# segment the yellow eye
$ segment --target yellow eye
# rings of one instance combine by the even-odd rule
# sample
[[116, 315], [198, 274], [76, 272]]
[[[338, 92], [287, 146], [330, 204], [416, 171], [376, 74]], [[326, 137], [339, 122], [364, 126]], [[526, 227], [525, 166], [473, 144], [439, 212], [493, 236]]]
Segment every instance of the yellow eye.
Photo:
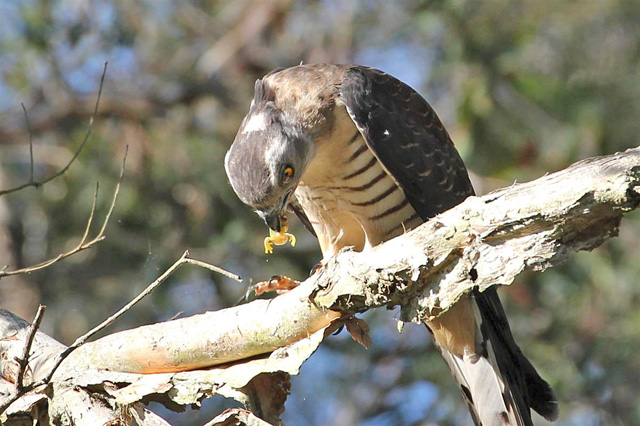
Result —
[[293, 177], [294, 175], [294, 170], [292, 166], [285, 166], [285, 167], [282, 172], [283, 178], [283, 180], [287, 180]]

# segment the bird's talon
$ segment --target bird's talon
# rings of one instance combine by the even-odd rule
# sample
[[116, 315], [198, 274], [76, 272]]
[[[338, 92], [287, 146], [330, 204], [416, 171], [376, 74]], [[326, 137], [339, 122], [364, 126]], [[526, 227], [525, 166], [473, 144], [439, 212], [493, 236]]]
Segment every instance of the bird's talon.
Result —
[[297, 287], [301, 283], [288, 277], [279, 275], [274, 275], [271, 279], [257, 283], [254, 287], [254, 291], [256, 295], [260, 295], [268, 292], [275, 291], [278, 295], [283, 294]]

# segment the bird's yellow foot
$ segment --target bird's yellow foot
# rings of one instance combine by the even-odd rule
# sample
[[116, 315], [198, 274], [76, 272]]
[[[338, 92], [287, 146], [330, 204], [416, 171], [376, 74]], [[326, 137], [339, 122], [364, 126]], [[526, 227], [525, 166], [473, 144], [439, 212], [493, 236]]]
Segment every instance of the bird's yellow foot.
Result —
[[265, 238], [264, 243], [265, 253], [269, 254], [273, 253], [273, 244], [278, 245], [283, 245], [290, 241], [292, 247], [295, 247], [296, 241], [296, 237], [292, 234], [286, 232], [286, 228], [285, 226], [281, 232], [276, 232], [270, 229], [270, 236]]

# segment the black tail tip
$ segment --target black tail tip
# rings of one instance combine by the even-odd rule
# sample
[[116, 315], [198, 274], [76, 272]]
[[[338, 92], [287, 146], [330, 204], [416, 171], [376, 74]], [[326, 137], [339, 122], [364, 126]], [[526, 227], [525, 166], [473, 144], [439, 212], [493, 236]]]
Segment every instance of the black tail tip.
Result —
[[559, 415], [559, 408], [557, 398], [554, 392], [548, 383], [541, 379], [532, 388], [530, 383], [529, 386], [529, 395], [531, 399], [531, 408], [547, 420], [550, 421], [554, 421], [558, 419]]

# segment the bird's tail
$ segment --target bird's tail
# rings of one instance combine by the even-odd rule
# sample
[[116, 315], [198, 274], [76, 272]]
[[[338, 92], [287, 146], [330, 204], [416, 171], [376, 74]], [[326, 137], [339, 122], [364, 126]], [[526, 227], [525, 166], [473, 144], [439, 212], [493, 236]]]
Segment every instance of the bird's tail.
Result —
[[542, 379], [529, 361], [522, 353], [513, 338], [502, 306], [494, 288], [490, 288], [482, 293], [475, 291], [469, 296], [477, 328], [474, 332], [476, 343], [474, 350], [466, 350], [462, 353], [454, 354], [436, 339], [436, 344], [461, 389], [475, 423], [479, 426], [512, 425], [532, 426], [530, 407], [549, 421], [558, 419], [558, 408], [556, 396], [547, 382]]

